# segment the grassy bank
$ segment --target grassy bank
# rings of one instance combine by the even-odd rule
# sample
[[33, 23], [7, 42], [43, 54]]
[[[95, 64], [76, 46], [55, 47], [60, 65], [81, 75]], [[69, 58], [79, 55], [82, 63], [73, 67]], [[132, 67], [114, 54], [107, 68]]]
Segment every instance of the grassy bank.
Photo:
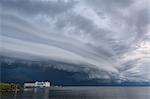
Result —
[[23, 88], [23, 86], [19, 84], [9, 83], [0, 83], [0, 92], [12, 92], [21, 91]]

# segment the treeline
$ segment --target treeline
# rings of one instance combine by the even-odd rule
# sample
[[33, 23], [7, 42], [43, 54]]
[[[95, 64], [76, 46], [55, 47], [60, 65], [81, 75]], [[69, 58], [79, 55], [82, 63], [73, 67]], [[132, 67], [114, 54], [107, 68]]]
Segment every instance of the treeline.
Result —
[[23, 88], [23, 86], [19, 84], [9, 83], [0, 83], [0, 92], [10, 92], [21, 91]]

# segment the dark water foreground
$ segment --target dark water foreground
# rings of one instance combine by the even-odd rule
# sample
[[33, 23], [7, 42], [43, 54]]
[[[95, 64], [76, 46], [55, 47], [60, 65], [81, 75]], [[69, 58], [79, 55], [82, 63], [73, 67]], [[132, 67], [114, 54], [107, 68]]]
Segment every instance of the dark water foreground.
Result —
[[1, 99], [150, 99], [150, 87], [62, 87], [58, 88], [35, 88], [25, 89], [21, 92], [17, 93], [11, 92], [13, 93], [5, 93], [1, 94]]

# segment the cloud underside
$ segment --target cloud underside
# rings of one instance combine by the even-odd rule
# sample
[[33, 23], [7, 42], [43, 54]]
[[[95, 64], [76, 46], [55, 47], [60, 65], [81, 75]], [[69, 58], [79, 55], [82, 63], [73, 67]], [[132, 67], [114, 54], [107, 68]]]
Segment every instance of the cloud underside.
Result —
[[25, 59], [38, 60], [40, 61], [45, 60], [52, 60], [72, 64], [71, 66], [56, 65], [56, 68], [68, 71], [80, 71], [88, 73], [88, 79], [111, 79], [125, 81], [150, 81], [150, 66], [149, 68], [150, 60], [150, 4], [149, 0], [92, 0], [25, 0], [1, 0], [0, 5], [0, 12], [1, 22], [0, 20], [1, 29], [0, 33], [1, 47], [0, 54], [6, 56], [16, 57]]

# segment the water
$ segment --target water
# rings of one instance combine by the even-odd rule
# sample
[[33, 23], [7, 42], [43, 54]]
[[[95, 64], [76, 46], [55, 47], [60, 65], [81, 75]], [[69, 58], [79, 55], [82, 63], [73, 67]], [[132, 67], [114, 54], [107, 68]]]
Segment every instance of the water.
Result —
[[150, 87], [62, 87], [58, 88], [36, 88], [24, 89], [24, 91], [17, 93], [7, 93], [1, 94], [1, 99], [150, 99]]

